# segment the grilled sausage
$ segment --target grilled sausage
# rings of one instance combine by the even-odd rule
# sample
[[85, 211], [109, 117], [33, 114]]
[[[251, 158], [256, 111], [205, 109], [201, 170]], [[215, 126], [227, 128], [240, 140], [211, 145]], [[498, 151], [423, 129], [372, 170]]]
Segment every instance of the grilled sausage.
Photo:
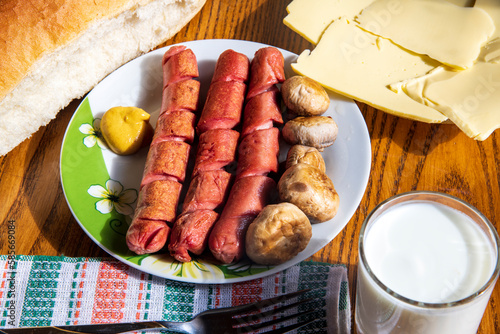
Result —
[[129, 249], [138, 254], [153, 253], [162, 249], [167, 241], [171, 229], [170, 225], [175, 221], [182, 185], [185, 179], [188, 160], [195, 132], [194, 125], [195, 116], [193, 112], [197, 110], [200, 84], [192, 78], [199, 76], [196, 58], [192, 51], [183, 46], [174, 46], [165, 53], [162, 61], [164, 86], [162, 100], [162, 104], [153, 139], [147, 156], [137, 205], [132, 222], [127, 232], [126, 241]]
[[191, 182], [183, 206], [182, 213], [174, 224], [169, 245], [170, 254], [179, 261], [184, 262], [192, 260], [189, 253], [201, 254], [206, 247], [209, 235], [214, 223], [220, 217], [217, 211], [225, 201], [228, 195], [232, 180], [232, 175], [223, 169], [235, 162], [237, 145], [240, 133], [232, 129], [239, 125], [241, 121], [242, 106], [244, 101], [249, 68], [249, 61], [246, 56], [231, 50], [226, 50], [220, 56], [217, 62], [209, 89], [206, 102], [197, 125], [197, 132], [199, 136], [199, 142]]
[[238, 160], [235, 183], [231, 190], [228, 200], [210, 235], [209, 242], [209, 247], [215, 258], [224, 263], [230, 263], [241, 259], [245, 253], [245, 237], [248, 226], [266, 205], [272, 202], [276, 189], [276, 183], [267, 175], [271, 172], [276, 172], [278, 168], [279, 140], [279, 130], [273, 126], [283, 122], [279, 109], [276, 84], [284, 81], [284, 60], [280, 51], [275, 48], [269, 47], [260, 49], [256, 52], [251, 64], [249, 88], [243, 116], [242, 141], [238, 148]]

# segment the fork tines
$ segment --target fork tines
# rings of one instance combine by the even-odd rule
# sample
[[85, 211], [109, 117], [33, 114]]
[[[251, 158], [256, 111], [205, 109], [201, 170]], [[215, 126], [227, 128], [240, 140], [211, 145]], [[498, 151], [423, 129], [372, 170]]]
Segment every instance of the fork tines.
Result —
[[[306, 289], [253, 303], [236, 307], [233, 313], [233, 325], [237, 330], [238, 333], [250, 333], [262, 329], [281, 324], [285, 324], [286, 321], [292, 322], [295, 318], [297, 321], [281, 328], [277, 328], [272, 329], [272, 333], [285, 333], [304, 326], [319, 319], [308, 316], [318, 311], [317, 306], [318, 303], [313, 303], [314, 298], [306, 298], [287, 305], [279, 306], [278, 305], [306, 293], [311, 289]], [[297, 308], [292, 314], [285, 314], [284, 312], [292, 309]]]

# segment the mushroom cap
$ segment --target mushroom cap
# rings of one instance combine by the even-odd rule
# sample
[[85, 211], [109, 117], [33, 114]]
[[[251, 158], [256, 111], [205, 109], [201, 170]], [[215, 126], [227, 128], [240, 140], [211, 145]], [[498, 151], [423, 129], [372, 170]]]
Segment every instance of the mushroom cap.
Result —
[[293, 258], [300, 252], [305, 249], [312, 236], [312, 228], [309, 220], [305, 214], [296, 206], [290, 203], [278, 203], [280, 204], [267, 205], [259, 214], [249, 226], [246, 235], [246, 253], [251, 260], [259, 264], [268, 265], [275, 265], [283, 263]]
[[282, 129], [282, 135], [285, 141], [290, 144], [293, 145], [297, 144], [314, 147], [321, 151], [326, 147], [331, 146], [337, 138], [338, 131], [338, 127], [335, 121], [330, 116], [313, 116], [309, 117], [297, 117], [287, 122]]
[[316, 148], [308, 146], [302, 145], [293, 145], [288, 151], [286, 161], [286, 169], [298, 163], [305, 163], [313, 166], [317, 168], [322, 172], [326, 172], [326, 167], [325, 162], [320, 152]]
[[281, 89], [283, 100], [288, 109], [293, 113], [300, 116], [315, 116], [322, 115], [328, 108], [330, 103], [330, 99], [327, 92], [321, 85], [309, 77], [303, 76], [293, 76], [285, 81], [282, 85]]
[[278, 182], [278, 188], [280, 199], [287, 202], [294, 204], [304, 212], [309, 218], [312, 223], [324, 222], [330, 220], [336, 215], [339, 205], [339, 196], [334, 187], [333, 183], [329, 177], [318, 169], [310, 165], [303, 163], [299, 163], [292, 166], [285, 171]]

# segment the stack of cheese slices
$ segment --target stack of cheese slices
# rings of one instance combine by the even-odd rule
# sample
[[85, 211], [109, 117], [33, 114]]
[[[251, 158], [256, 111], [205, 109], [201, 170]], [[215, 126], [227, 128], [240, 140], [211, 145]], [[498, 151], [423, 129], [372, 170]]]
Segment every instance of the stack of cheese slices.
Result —
[[1, 0], [0, 8], [0, 156], [4, 155], [48, 122], [73, 99], [81, 97], [108, 74], [126, 62], [150, 50], [169, 39], [191, 20], [204, 4], [206, 0], [116, 0], [112, 1], [98, 0]]
[[392, 114], [409, 119], [432, 123], [453, 122], [469, 137], [484, 141], [500, 124], [500, 15], [500, 0], [367, 0], [346, 0], [332, 1], [310, 0], [295, 0], [286, 8], [289, 14], [284, 20], [285, 24], [316, 45], [314, 51], [305, 50], [291, 67], [297, 72], [313, 79], [332, 90]]

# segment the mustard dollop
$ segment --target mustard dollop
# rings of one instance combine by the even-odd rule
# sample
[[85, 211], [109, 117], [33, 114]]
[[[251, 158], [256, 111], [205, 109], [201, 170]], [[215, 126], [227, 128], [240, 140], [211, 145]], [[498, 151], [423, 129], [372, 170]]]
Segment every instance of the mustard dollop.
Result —
[[114, 107], [105, 112], [101, 120], [101, 129], [103, 137], [111, 150], [120, 155], [129, 155], [136, 152], [144, 145], [149, 144], [153, 134], [153, 129], [149, 122], [150, 116], [147, 112], [140, 108], [134, 107], [123, 107]]

